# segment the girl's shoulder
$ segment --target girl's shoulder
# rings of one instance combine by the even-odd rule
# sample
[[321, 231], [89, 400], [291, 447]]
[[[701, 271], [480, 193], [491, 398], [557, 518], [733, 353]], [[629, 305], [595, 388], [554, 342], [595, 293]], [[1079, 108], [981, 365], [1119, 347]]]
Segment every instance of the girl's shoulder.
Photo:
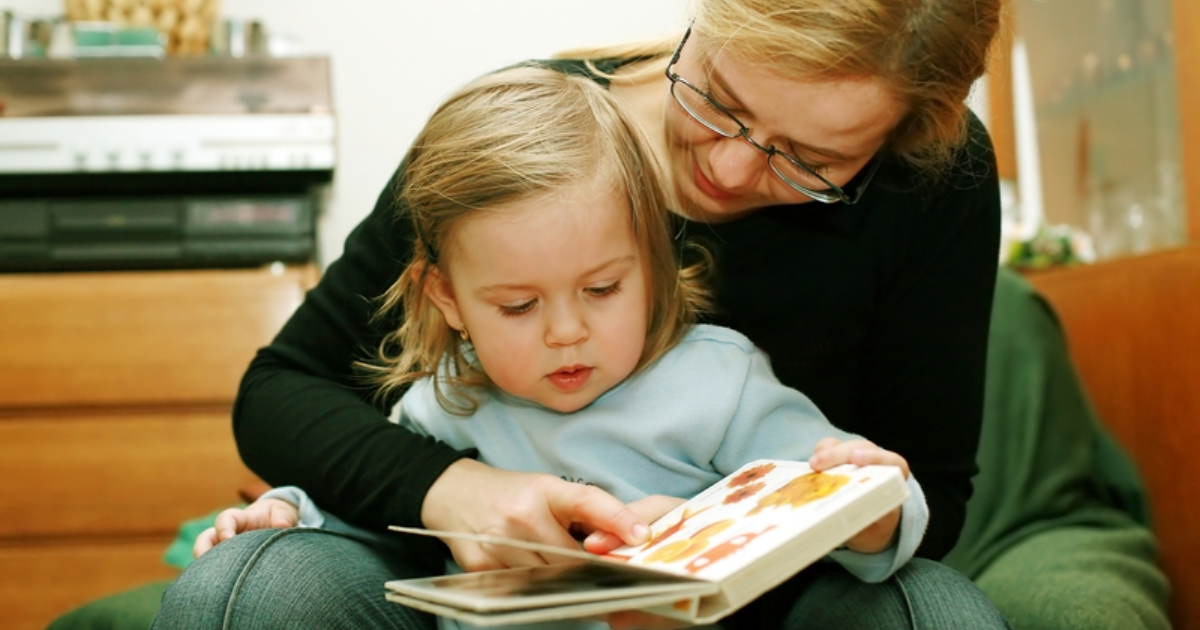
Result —
[[692, 327], [681, 341], [679, 347], [686, 348], [690, 344], [694, 346], [711, 346], [719, 348], [725, 348], [729, 351], [750, 355], [759, 351], [753, 342], [743, 334], [731, 328], [708, 324], [697, 324]]
[[698, 368], [706, 371], [724, 373], [724, 379], [734, 374], [745, 374], [750, 368], [751, 364], [765, 356], [762, 350], [750, 339], [742, 333], [727, 327], [707, 324], [698, 324], [691, 327], [686, 335], [657, 362], [660, 372], [689, 374], [692, 379]]

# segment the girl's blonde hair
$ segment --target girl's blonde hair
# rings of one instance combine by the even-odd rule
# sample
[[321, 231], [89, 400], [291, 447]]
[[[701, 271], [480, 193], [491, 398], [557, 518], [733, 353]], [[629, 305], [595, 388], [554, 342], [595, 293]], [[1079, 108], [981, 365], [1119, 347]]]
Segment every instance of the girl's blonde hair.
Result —
[[439, 373], [434, 382], [438, 402], [449, 411], [466, 414], [476, 407], [468, 389], [489, 381], [424, 291], [431, 266], [445, 276], [445, 262], [454, 255], [455, 228], [478, 212], [504, 211], [507, 205], [571, 187], [611, 186], [628, 205], [629, 219], [648, 274], [649, 309], [646, 345], [637, 367], [638, 371], [679, 341], [709, 299], [702, 281], [708, 262], [681, 268], [670, 230], [671, 196], [658, 166], [635, 125], [621, 111], [613, 96], [592, 80], [544, 68], [523, 65], [485, 76], [460, 89], [436, 110], [408, 152], [398, 194], [403, 220], [412, 221], [416, 237], [411, 261], [394, 285], [384, 294], [378, 317], [403, 308], [403, 324], [381, 342], [375, 364], [360, 363], [380, 386], [379, 395], [384, 396], [415, 381]]
[[[694, 0], [693, 28], [705, 45], [751, 65], [765, 66], [786, 77], [808, 80], [835, 80], [851, 77], [880, 77], [908, 112], [888, 137], [888, 150], [923, 175], [935, 175], [948, 167], [966, 136], [966, 99], [975, 80], [985, 72], [989, 47], [999, 26], [1001, 0]], [[676, 41], [562, 53], [587, 58], [621, 57], [630, 52], [643, 56], [671, 54]], [[651, 73], [639, 73], [633, 80], [645, 80]]]

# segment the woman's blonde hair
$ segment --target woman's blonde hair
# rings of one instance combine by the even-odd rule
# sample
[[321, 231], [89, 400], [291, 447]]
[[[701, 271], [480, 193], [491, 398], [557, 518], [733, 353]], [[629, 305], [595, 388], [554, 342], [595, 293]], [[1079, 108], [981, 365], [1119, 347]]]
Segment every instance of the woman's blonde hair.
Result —
[[590, 79], [540, 67], [522, 66], [487, 75], [462, 88], [435, 111], [407, 154], [397, 198], [405, 220], [412, 221], [416, 237], [411, 262], [383, 297], [379, 317], [403, 308], [403, 324], [382, 341], [374, 363], [360, 363], [379, 385], [383, 396], [419, 379], [440, 373], [434, 381], [438, 402], [449, 411], [466, 414], [476, 407], [468, 389], [489, 381], [424, 291], [431, 266], [446, 276], [445, 262], [454, 255], [455, 229], [478, 212], [503, 212], [510, 204], [572, 187], [610, 186], [628, 206], [629, 219], [646, 266], [649, 304], [647, 340], [637, 370], [650, 363], [678, 341], [709, 299], [702, 282], [709, 261], [690, 267], [681, 267], [670, 229], [671, 196], [659, 168], [636, 126], [622, 113], [612, 95]]
[[[1001, 0], [693, 0], [693, 29], [708, 48], [728, 54], [742, 62], [767, 67], [782, 76], [806, 80], [835, 80], [851, 77], [880, 77], [908, 112], [888, 137], [888, 150], [923, 175], [933, 175], [948, 167], [966, 132], [966, 99], [975, 80], [985, 72], [988, 51], [999, 25]], [[561, 56], [582, 53], [582, 58], [618, 57], [635, 50], [642, 56], [670, 54], [675, 42], [660, 42], [657, 47], [646, 44], [565, 53]], [[642, 80], [649, 74], [639, 74], [635, 80]]]

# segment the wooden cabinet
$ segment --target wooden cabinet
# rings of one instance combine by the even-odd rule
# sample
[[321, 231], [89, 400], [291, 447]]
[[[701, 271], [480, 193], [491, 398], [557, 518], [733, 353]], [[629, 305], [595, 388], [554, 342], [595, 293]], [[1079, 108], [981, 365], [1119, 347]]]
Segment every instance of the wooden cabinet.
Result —
[[255, 479], [239, 460], [231, 433], [230, 411], [240, 377], [256, 351], [276, 333], [317, 277], [312, 266], [275, 269], [0, 275], [0, 515], [0, 619], [13, 630], [40, 630], [61, 613], [91, 599], [178, 574], [161, 560], [183, 521], [238, 502], [237, 489]]

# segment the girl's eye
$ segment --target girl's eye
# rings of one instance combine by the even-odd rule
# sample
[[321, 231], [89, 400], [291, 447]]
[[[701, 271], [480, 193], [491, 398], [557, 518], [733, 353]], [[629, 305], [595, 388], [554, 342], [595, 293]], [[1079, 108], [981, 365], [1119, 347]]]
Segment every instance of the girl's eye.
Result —
[[595, 297], [606, 297], [618, 294], [621, 290], [620, 282], [619, 281], [606, 285], [586, 288], [587, 293]]
[[527, 301], [516, 304], [509, 304], [501, 305], [498, 307], [502, 316], [509, 317], [521, 315], [531, 311], [537, 301], [532, 299]]

